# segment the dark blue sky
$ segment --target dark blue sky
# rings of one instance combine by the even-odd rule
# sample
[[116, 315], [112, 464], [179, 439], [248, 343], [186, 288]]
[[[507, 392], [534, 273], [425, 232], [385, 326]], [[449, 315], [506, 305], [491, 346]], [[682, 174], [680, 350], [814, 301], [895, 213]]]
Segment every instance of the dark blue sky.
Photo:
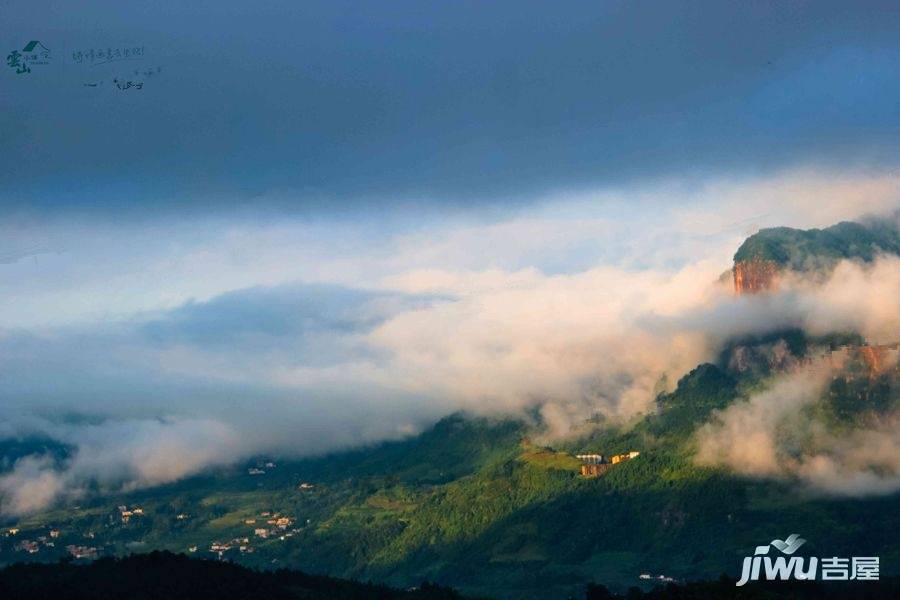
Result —
[[[7, 210], [69, 210], [119, 214], [188, 207], [203, 211], [245, 205], [264, 205], [334, 212], [421, 202], [456, 205], [524, 203], [552, 191], [593, 188], [659, 178], [763, 173], [812, 164], [887, 170], [894, 168], [900, 124], [900, 9], [893, 3], [580, 2], [552, 5], [545, 2], [327, 2], [120, 3], [4, 2], [0, 30], [4, 56], [35, 38], [52, 50], [52, 62], [20, 75], [4, 64], [0, 77], [0, 201]], [[83, 49], [144, 46], [143, 60], [95, 66], [73, 61], [72, 53]], [[162, 68], [139, 89], [117, 90], [109, 80], [130, 75], [132, 68]]]

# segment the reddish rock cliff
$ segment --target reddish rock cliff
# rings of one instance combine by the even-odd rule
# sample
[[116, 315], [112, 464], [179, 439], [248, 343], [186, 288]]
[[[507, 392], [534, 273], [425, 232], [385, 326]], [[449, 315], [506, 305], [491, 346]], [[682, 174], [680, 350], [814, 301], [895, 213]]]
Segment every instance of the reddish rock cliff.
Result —
[[892, 345], [860, 346], [859, 351], [862, 359], [868, 368], [871, 376], [875, 377], [889, 370], [898, 366], [898, 358], [900, 358], [900, 345], [896, 344]]
[[752, 293], [756, 293], [767, 290], [775, 289], [777, 285], [777, 276], [780, 270], [779, 264], [773, 261], [757, 259], [736, 262], [733, 268], [734, 290], [737, 295]]

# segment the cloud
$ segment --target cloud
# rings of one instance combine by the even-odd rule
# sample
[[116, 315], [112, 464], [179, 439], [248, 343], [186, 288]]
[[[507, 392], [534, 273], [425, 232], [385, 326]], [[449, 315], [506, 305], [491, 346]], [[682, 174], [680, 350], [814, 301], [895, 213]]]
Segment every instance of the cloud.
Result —
[[[9, 399], [1, 411], [15, 433], [39, 433], [74, 446], [74, 457], [60, 468], [24, 466], [7, 477], [10, 486], [27, 479], [64, 482], [66, 489], [82, 489], [91, 481], [107, 489], [133, 488], [174, 480], [207, 467], [263, 452], [301, 455], [404, 435], [453, 410], [518, 416], [541, 404], [549, 420], [556, 406], [555, 435], [564, 435], [574, 424], [598, 411], [624, 417], [646, 409], [662, 372], [684, 372], [705, 357], [703, 339], [691, 334], [659, 337], [635, 327], [635, 318], [649, 311], [674, 314], [716, 292], [696, 281], [713, 281], [720, 266], [710, 263], [674, 274], [605, 268], [571, 275], [548, 276], [532, 269], [520, 272], [411, 272], [395, 280], [392, 292], [297, 284], [243, 290], [98, 328], [58, 328], [43, 334], [8, 330], [0, 339], [3, 372], [16, 375], [0, 382], [0, 394]], [[62, 411], [89, 416], [88, 422], [56, 423], [44, 416]], [[66, 496], [46, 493], [35, 507]], [[11, 498], [7, 511], [25, 511], [21, 502]]]
[[873, 343], [890, 343], [900, 340], [900, 313], [897, 309], [896, 297], [900, 289], [900, 258], [893, 256], [879, 257], [872, 266], [864, 266], [848, 261], [841, 261], [823, 285], [814, 287], [809, 285], [800, 288], [797, 301], [803, 314], [803, 325], [813, 333], [823, 333], [840, 329], [860, 332]]
[[[755, 222], [801, 219], [807, 196], [793, 193], [810, 185], [828, 214], [847, 214], [839, 196], [808, 174], [795, 174], [773, 181], [710, 183], [693, 190], [677, 185], [553, 199], [526, 211], [447, 215], [411, 225], [386, 219], [371, 225], [344, 221], [198, 219], [184, 223], [162, 220], [118, 229], [102, 222], [40, 223], [35, 234], [64, 252], [1, 266], [0, 291], [17, 300], [0, 308], [0, 421], [8, 424], [0, 438], [36, 431], [70, 444], [76, 451], [66, 465], [21, 465], [15, 481], [39, 480], [52, 492], [54, 476], [74, 491], [100, 485], [116, 489], [153, 485], [256, 454], [300, 456], [406, 435], [455, 410], [518, 416], [540, 411], [550, 437], [566, 436], [597, 412], [622, 421], [648, 410], [663, 380], [672, 382], [702, 361], [714, 360], [722, 344], [732, 336], [798, 326], [813, 331], [856, 330], [876, 341], [900, 338], [891, 299], [900, 294], [898, 258], [883, 257], [872, 264], [841, 263], [824, 281], [787, 276], [779, 293], [736, 298], [718, 276], [728, 267], [754, 204], [773, 213]], [[860, 179], [867, 207], [883, 212], [896, 206], [896, 182], [888, 178]], [[11, 240], [25, 245], [28, 228], [5, 222]], [[638, 202], [630, 209], [629, 194], [668, 198], [667, 202]], [[150, 453], [153, 438], [165, 441], [166, 453]], [[34, 497], [66, 499], [66, 492], [36, 493]]]
[[776, 429], [790, 417], [796, 417], [801, 409], [819, 398], [830, 380], [830, 372], [826, 369], [805, 369], [779, 379], [766, 391], [753, 395], [749, 400], [733, 404], [713, 417], [716, 421], [703, 425], [698, 433], [697, 463], [704, 465], [726, 464], [741, 473], [757, 476], [775, 476], [784, 473], [783, 460], [778, 451], [778, 441], [775, 437]]
[[[694, 6], [601, 3], [551, 11], [541, 2], [501, 2], [488, 6], [397, 3], [392, 10], [311, 0], [302, 7], [267, 1], [259, 9], [231, 0], [199, 7], [167, 3], [134, 7], [102, 0], [77, 9], [44, 2], [9, 2], [0, 30], [8, 51], [31, 38], [41, 39], [52, 51], [51, 64], [24, 76], [3, 72], [10, 93], [0, 96], [0, 152], [11, 159], [0, 174], [0, 206], [6, 212], [147, 214], [258, 206], [325, 213], [427, 202], [444, 206], [523, 205], [562, 188], [586, 189], [686, 174], [769, 172], [790, 165], [896, 167], [898, 24], [889, 5], [838, 6], [830, 2], [807, 3], [780, 10], [754, 3], [701, 3]], [[124, 45], [145, 47], [143, 61], [94, 65], [73, 60], [72, 52]], [[135, 94], [110, 88], [112, 77], [132, 76], [132, 68], [163, 68]], [[98, 89], [84, 83], [104, 80]]]
[[2, 515], [16, 516], [41, 510], [61, 499], [73, 499], [85, 495], [88, 486], [102, 492], [125, 490], [171, 482], [213, 466], [228, 464], [245, 455], [247, 450], [238, 434], [227, 425], [210, 420], [192, 419], [148, 420], [109, 420], [94, 424], [58, 423], [31, 419], [29, 433], [41, 434], [71, 445], [74, 450], [60, 462], [41, 455], [28, 455], [16, 461], [11, 472], [0, 475], [0, 492]]
[[614, 268], [599, 268], [575, 274], [547, 276], [533, 271], [506, 273], [496, 272], [410, 273], [401, 281], [409, 290], [440, 290], [454, 294], [457, 300], [398, 315], [366, 336], [369, 343], [390, 350], [392, 379], [422, 393], [436, 393], [451, 397], [472, 410], [514, 410], [550, 400], [581, 405], [580, 418], [597, 411], [629, 416], [646, 409], [652, 399], [652, 390], [663, 373], [682, 374], [705, 358], [709, 350], [698, 331], [683, 331], [661, 337], [639, 323], [646, 314], [676, 315], [687, 307], [702, 305], [721, 291], [710, 285], [720, 270], [715, 263], [701, 263], [672, 274], [650, 271], [633, 272]]
[[27, 456], [17, 461], [12, 472], [0, 476], [0, 497], [4, 498], [0, 509], [0, 514], [7, 516], [16, 516], [35, 512], [45, 508], [54, 502], [67, 491], [66, 482], [52, 466], [51, 461], [45, 458], [37, 456]]
[[786, 273], [779, 280], [778, 293], [733, 297], [719, 296], [719, 301], [710, 304], [690, 306], [674, 317], [655, 314], [646, 316], [646, 327], [675, 332], [685, 329], [704, 331], [721, 344], [729, 338], [777, 331], [789, 328], [799, 328], [816, 335], [838, 332], [857, 332], [873, 343], [892, 343], [900, 338], [900, 320], [893, 300], [900, 291], [900, 256], [882, 255], [869, 264], [848, 260], [840, 261], [825, 278], [809, 274]]
[[796, 467], [799, 477], [814, 487], [832, 494], [853, 496], [890, 494], [900, 490], [900, 435], [897, 430], [900, 425], [896, 413], [875, 429], [854, 430], [848, 435], [826, 438], [825, 443], [833, 444], [831, 451], [807, 457]]
[[842, 496], [861, 496], [887, 494], [900, 490], [900, 436], [897, 429], [899, 416], [895, 411], [855, 423], [828, 424], [819, 412], [809, 409], [820, 402], [833, 378], [841, 373], [839, 368], [823, 362], [801, 367], [774, 380], [766, 389], [717, 412], [710, 421], [696, 432], [697, 449], [696, 463], [706, 466], [724, 466], [746, 476], [798, 481], [815, 493]]

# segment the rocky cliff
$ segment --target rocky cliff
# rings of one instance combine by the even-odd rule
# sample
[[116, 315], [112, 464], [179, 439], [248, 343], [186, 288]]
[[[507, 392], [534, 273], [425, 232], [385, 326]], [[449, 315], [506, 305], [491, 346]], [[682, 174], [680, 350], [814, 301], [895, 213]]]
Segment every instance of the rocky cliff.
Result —
[[777, 277], [782, 267], [776, 261], [755, 258], [748, 260], [736, 261], [733, 268], [734, 292], [739, 295], [775, 289], [777, 285]]
[[779, 273], [785, 270], [797, 272], [826, 274], [841, 260], [870, 262], [883, 254], [900, 255], [900, 226], [897, 217], [864, 223], [843, 222], [828, 228], [804, 230], [782, 227], [763, 229], [746, 239], [734, 256], [733, 278], [735, 293], [740, 294], [755, 293], [776, 288]]

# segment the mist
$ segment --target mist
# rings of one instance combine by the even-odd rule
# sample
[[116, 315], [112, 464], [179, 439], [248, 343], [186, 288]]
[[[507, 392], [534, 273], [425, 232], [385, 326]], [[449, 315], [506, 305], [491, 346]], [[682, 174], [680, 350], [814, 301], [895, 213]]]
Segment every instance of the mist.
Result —
[[717, 414], [697, 432], [697, 463], [704, 466], [724, 466], [741, 475], [799, 483], [806, 491], [818, 495], [847, 496], [866, 496], [890, 494], [900, 489], [900, 436], [898, 430], [900, 416], [894, 411], [862, 424], [848, 424], [837, 430], [828, 426], [818, 413], [807, 409], [819, 401], [838, 370], [827, 364], [812, 364], [777, 378], [766, 390], [733, 404]]
[[[900, 185], [891, 176], [832, 177], [806, 171], [760, 179], [679, 183], [559, 195], [529, 209], [423, 213], [412, 219], [388, 214], [373, 222], [258, 215], [240, 220], [218, 214], [185, 223], [163, 219], [117, 226], [100, 221], [6, 221], [8, 254], [0, 287], [17, 301], [0, 308], [0, 438], [45, 436], [71, 446], [73, 454], [61, 463], [39, 455], [23, 457], [0, 477], [3, 515], [22, 515], [99, 490], [131, 490], [173, 481], [254, 456], [300, 457], [412, 435], [453, 411], [517, 417], [539, 413], [549, 441], [571, 436], [586, 419], [599, 414], [621, 424], [655, 409], [654, 394], [702, 362], [713, 360], [731, 337], [797, 327], [816, 333], [854, 330], [875, 342], [900, 339], [895, 300], [900, 294], [900, 258], [883, 256], [871, 264], [841, 263], [826, 280], [788, 276], [776, 294], [736, 298], [722, 275], [745, 236], [767, 225], [825, 226], [841, 219], [896, 211]], [[883, 478], [868, 487], [857, 451], [848, 448], [801, 464], [791, 473], [836, 494], [842, 490], [820, 482], [856, 477], [853, 491], [892, 486]], [[725, 443], [737, 422], [752, 424], [763, 444], [772, 414], [761, 408], [723, 418], [721, 430], [710, 431], [703, 455], [710, 464], [740, 465]], [[858, 432], [860, 445], [890, 456], [895, 449], [889, 428]], [[763, 456], [752, 475], [782, 477]], [[37, 255], [23, 251], [37, 246], [48, 251]], [[814, 198], [820, 210], [807, 211]]]

